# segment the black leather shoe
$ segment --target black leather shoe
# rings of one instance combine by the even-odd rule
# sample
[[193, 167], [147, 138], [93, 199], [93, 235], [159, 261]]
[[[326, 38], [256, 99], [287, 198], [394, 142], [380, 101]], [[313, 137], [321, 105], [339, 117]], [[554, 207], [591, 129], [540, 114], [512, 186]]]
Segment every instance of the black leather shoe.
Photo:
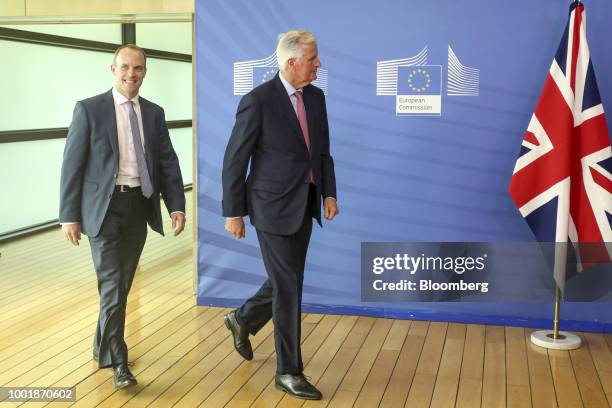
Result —
[[307, 381], [303, 374], [296, 375], [290, 374], [276, 374], [275, 381], [275, 387], [280, 390], [285, 392], [290, 395], [297, 398], [309, 400], [320, 400], [322, 396], [321, 392], [314, 386]]
[[115, 387], [117, 390], [126, 388], [138, 384], [134, 376], [130, 371], [126, 362], [113, 367], [114, 379], [115, 383]]
[[249, 334], [248, 330], [244, 328], [240, 325], [236, 319], [235, 315], [236, 311], [235, 310], [224, 316], [224, 322], [226, 327], [231, 331], [233, 336], [234, 346], [237, 352], [246, 360], [253, 360], [253, 352], [251, 344], [248, 338]]

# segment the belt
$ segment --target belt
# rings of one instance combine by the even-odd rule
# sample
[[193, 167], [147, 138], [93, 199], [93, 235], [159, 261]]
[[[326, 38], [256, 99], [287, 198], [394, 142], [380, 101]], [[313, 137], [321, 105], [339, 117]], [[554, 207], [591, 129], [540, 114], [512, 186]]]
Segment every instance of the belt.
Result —
[[127, 185], [116, 185], [115, 187], [115, 191], [118, 192], [124, 193], [131, 192], [137, 192], [135, 191], [141, 192], [141, 187], [139, 186], [132, 187]]

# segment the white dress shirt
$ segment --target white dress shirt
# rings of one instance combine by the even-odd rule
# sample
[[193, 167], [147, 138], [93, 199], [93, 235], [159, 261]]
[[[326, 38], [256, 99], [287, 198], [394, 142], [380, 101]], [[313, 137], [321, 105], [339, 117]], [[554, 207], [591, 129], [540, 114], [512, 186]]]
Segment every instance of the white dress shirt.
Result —
[[292, 86], [284, 77], [280, 71], [279, 72], [279, 77], [287, 93], [288, 94], [294, 110], [297, 117], [297, 97], [295, 96], [295, 92], [302, 92], [302, 89], [297, 89]]
[[144, 135], [141, 112], [138, 95], [131, 99], [126, 98], [113, 87], [112, 92], [116, 116], [119, 152], [119, 162], [118, 175], [116, 181], [116, 185], [126, 185], [132, 187], [141, 186], [137, 161], [133, 141], [131, 126], [129, 118], [129, 106], [130, 100], [134, 105], [134, 109], [137, 117], [143, 151], [145, 151]]

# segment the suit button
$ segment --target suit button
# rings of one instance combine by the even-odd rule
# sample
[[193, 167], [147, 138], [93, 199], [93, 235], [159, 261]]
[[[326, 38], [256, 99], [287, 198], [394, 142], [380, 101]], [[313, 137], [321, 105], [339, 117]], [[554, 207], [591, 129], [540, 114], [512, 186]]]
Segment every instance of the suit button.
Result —
[[114, 178], [116, 179], [118, 175], [116, 174], [118, 173], [114, 173]]

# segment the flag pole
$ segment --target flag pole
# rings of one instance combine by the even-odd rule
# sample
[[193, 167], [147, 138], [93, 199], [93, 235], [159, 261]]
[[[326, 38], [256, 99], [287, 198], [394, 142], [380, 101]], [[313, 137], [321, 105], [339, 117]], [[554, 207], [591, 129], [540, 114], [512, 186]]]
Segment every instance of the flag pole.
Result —
[[531, 341], [536, 345], [547, 349], [568, 350], [579, 348], [581, 345], [581, 338], [578, 336], [568, 332], [559, 331], [561, 291], [557, 285], [556, 287], [555, 313], [553, 330], [540, 330], [532, 332], [531, 337]]
[[553, 339], [555, 340], [559, 339], [559, 331], [560, 311], [560, 307], [561, 291], [558, 285], [556, 283], [555, 288], [556, 288], [555, 301], [554, 323], [553, 332]]
[[[579, 348], [581, 344], [581, 338], [569, 332], [564, 332], [559, 330], [560, 320], [560, 307], [562, 295], [562, 291], [557, 279], [555, 279], [555, 302], [554, 313], [553, 330], [542, 330], [534, 331], [531, 335], [531, 339], [532, 343], [544, 348], [562, 350], [569, 350]], [[567, 244], [556, 243], [555, 247], [554, 276], [559, 278], [561, 282], [565, 282], [565, 275], [567, 259]]]

